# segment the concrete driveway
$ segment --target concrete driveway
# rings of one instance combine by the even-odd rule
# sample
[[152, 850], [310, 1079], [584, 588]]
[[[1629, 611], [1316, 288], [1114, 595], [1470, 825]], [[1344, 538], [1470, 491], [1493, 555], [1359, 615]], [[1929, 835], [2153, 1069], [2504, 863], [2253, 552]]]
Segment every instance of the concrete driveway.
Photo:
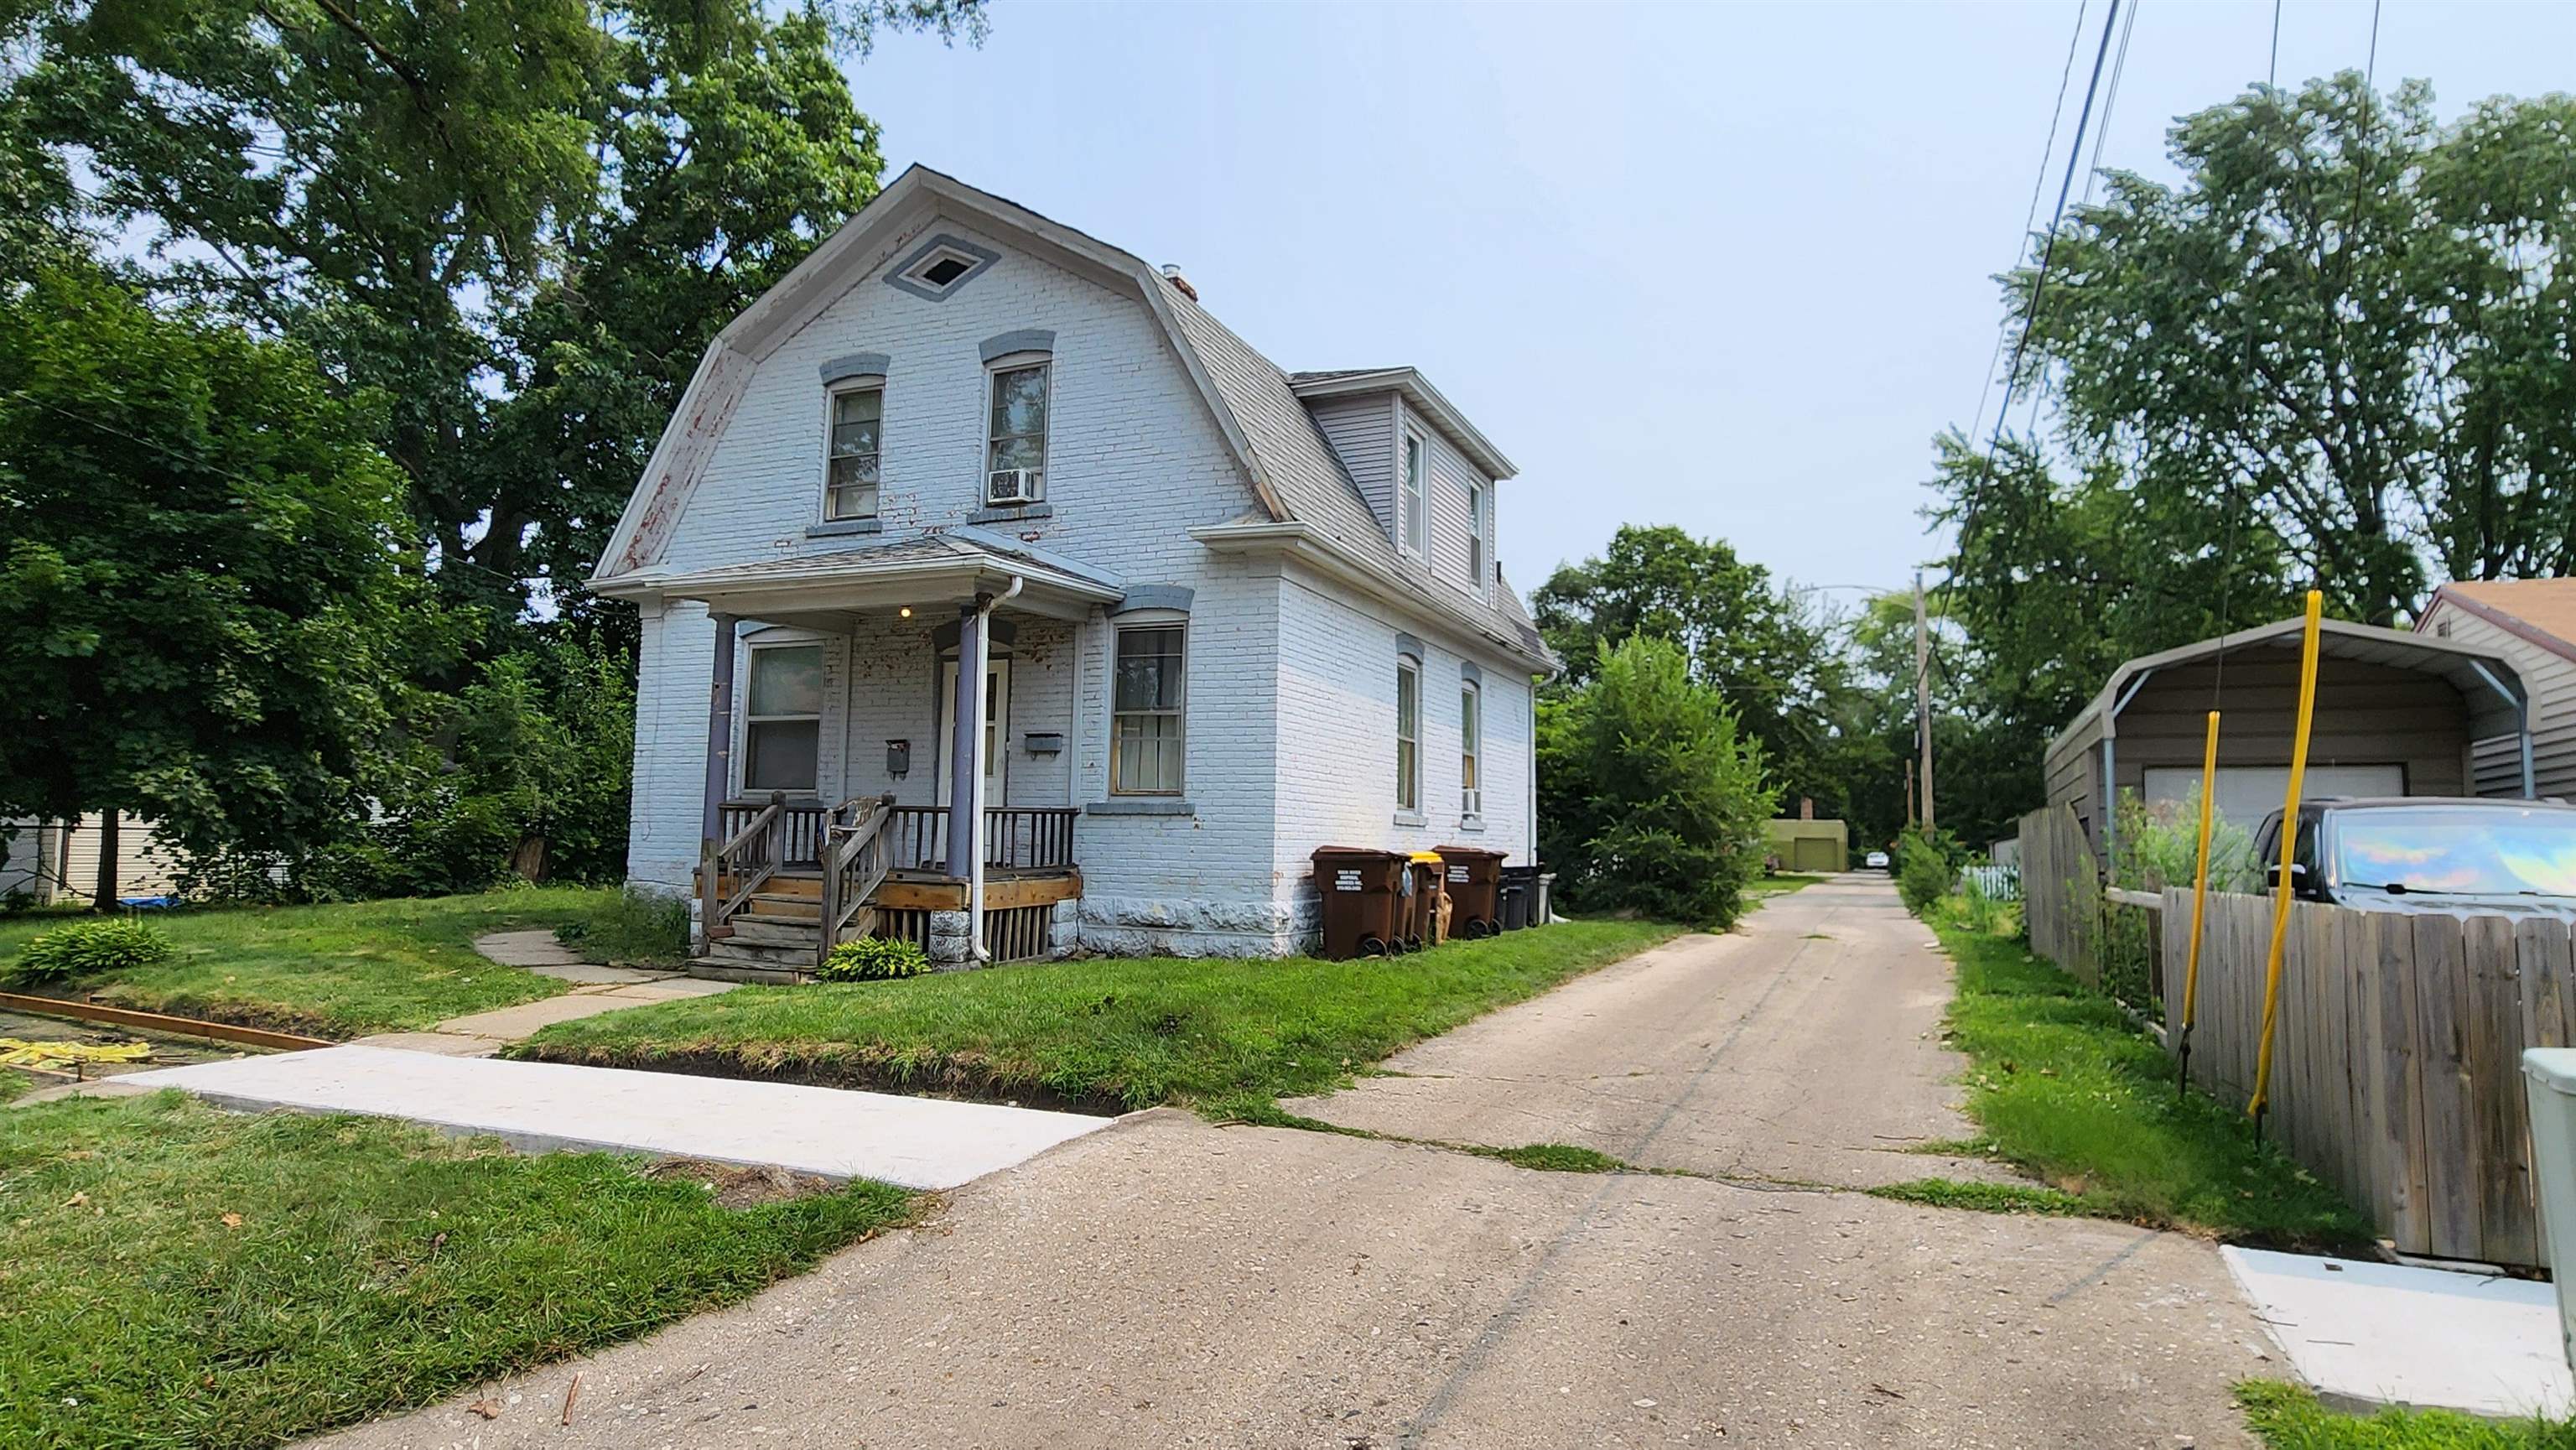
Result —
[[[494, 1389], [490, 1421], [456, 1403], [335, 1437], [342, 1446], [1456, 1446], [1698, 1445], [2124, 1447], [2246, 1445], [2227, 1385], [2277, 1369], [2210, 1245], [2113, 1224], [1999, 1217], [1894, 1204], [1832, 1186], [1915, 1176], [1932, 1165], [1894, 1147], [1960, 1133], [1935, 1038], [1943, 968], [1882, 878], [1837, 878], [1766, 906], [1745, 935], [1682, 941], [1405, 1054], [1401, 1070], [1306, 1110], [1417, 1136], [1491, 1143], [1584, 1142], [1630, 1160], [1735, 1176], [1548, 1175], [1438, 1148], [1283, 1130], [1213, 1127], [1178, 1111], [1143, 1114], [959, 1191], [929, 1226], [859, 1246], [739, 1308]], [[567, 1428], [563, 1396], [577, 1371], [582, 1385]]]

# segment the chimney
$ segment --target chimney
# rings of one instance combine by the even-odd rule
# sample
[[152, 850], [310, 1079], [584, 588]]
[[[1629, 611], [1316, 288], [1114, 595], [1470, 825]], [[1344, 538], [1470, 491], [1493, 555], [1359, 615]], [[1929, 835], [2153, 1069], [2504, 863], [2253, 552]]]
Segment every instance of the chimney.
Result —
[[1811, 821], [1815, 819], [1815, 809], [1812, 797], [1802, 796], [1800, 800], [1800, 820], [1805, 821]]
[[1183, 294], [1193, 301], [1199, 300], [1199, 294], [1186, 277], [1178, 264], [1166, 263], [1160, 267], [1161, 275]]

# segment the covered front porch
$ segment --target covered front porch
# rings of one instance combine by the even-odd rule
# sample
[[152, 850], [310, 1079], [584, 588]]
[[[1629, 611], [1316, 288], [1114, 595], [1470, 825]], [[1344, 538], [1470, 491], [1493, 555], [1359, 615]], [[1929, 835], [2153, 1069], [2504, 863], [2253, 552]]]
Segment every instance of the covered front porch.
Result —
[[698, 961], [708, 973], [788, 981], [810, 972], [837, 942], [866, 934], [915, 940], [942, 966], [1031, 959], [1070, 948], [1081, 889], [1072, 744], [1080, 737], [1080, 622], [1124, 593], [1116, 580], [971, 538], [939, 533], [902, 543], [662, 580], [665, 596], [704, 602], [716, 625], [710, 680], [696, 919]]

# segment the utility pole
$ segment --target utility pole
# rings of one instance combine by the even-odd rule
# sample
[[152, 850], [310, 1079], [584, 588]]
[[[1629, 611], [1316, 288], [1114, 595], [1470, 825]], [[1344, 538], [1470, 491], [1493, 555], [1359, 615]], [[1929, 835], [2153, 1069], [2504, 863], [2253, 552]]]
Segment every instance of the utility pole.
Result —
[[1935, 827], [1933, 780], [1933, 750], [1931, 714], [1929, 704], [1929, 645], [1927, 609], [1921, 574], [1918, 570], [1915, 577], [1915, 611], [1916, 633], [1915, 649], [1918, 732], [1920, 751], [1920, 816], [1922, 827], [1928, 835]]

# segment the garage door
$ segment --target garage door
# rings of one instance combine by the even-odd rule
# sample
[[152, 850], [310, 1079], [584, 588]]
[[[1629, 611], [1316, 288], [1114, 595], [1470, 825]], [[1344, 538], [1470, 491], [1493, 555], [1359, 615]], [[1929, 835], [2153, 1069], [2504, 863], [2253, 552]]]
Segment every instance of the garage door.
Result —
[[1803, 837], [1792, 841], [1791, 869], [1802, 872], [1830, 872], [1842, 870], [1846, 866], [1833, 838]]
[[[2287, 767], [2220, 767], [2214, 803], [2218, 816], [2251, 832], [2266, 816], [2282, 807], [2287, 786]], [[2302, 794], [2307, 798], [2398, 796], [2406, 794], [2403, 764], [2311, 766], [2305, 775]], [[2144, 771], [2144, 796], [2149, 803], [2192, 800], [2198, 790], [2201, 774], [2198, 768], [2160, 767]]]

